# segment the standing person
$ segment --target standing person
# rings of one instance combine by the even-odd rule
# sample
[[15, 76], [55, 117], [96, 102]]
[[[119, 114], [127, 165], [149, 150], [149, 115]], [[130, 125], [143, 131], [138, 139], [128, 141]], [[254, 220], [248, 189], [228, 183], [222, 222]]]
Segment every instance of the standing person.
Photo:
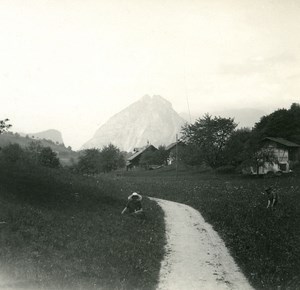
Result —
[[128, 201], [126, 205], [126, 206], [121, 213], [122, 214], [124, 214], [127, 210], [130, 214], [134, 215], [138, 215], [143, 214], [143, 210], [141, 200], [142, 200], [142, 196], [139, 194], [135, 192], [134, 192], [128, 197]]

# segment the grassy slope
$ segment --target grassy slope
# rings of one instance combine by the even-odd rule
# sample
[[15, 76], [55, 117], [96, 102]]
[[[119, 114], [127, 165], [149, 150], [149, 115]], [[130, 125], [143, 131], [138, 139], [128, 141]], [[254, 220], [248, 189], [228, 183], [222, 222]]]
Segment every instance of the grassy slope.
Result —
[[2, 147], [15, 143], [19, 144], [22, 147], [28, 147], [30, 143], [36, 141], [40, 141], [44, 147], [50, 147], [53, 151], [57, 153], [62, 165], [72, 165], [72, 163], [77, 161], [80, 153], [71, 150], [65, 147], [64, 145], [60, 144], [55, 144], [44, 139], [35, 139], [18, 136], [8, 133], [2, 133], [4, 134], [0, 134], [0, 147]]
[[[174, 171], [164, 171], [140, 172], [136, 173], [130, 172], [120, 178], [128, 188], [133, 189], [139, 188], [143, 194], [159, 197], [188, 204], [201, 211], [206, 220], [211, 223], [223, 238], [227, 246], [253, 286], [258, 289], [300, 289], [300, 231], [299, 227], [300, 219], [300, 180], [299, 176], [269, 179], [247, 178], [209, 174], [200, 174], [196, 172], [180, 172], [178, 179], [174, 178]], [[280, 202], [277, 209], [273, 212], [266, 209], [267, 199], [261, 193], [267, 185], [275, 183], [279, 190], [280, 196]]]
[[[154, 289], [157, 282], [160, 264], [163, 254], [164, 233], [163, 214], [156, 204], [148, 200], [144, 200], [144, 205], [147, 210], [147, 215], [145, 220], [119, 215], [126, 202], [128, 192], [123, 191], [114, 182], [103, 179], [85, 178], [71, 175], [63, 171], [51, 171], [40, 168], [29, 168], [18, 165], [9, 167], [0, 167], [0, 221], [6, 221], [7, 225], [1, 225], [0, 253], [1, 265], [0, 274], [8, 277], [7, 282], [0, 282], [0, 287], [31, 289]], [[79, 198], [75, 197], [74, 192], [79, 193]]]

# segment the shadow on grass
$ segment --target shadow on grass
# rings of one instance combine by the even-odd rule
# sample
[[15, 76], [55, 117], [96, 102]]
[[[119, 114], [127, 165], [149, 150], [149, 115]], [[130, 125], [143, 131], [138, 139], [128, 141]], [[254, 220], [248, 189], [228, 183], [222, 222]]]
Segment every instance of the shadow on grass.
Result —
[[73, 175], [63, 170], [50, 170], [42, 168], [23, 168], [19, 166], [12, 166], [8, 168], [0, 168], [0, 220], [7, 222], [1, 230], [0, 243], [1, 272], [11, 278], [5, 284], [27, 289], [73, 289], [154, 289], [158, 280], [160, 262], [163, 257], [164, 233], [163, 214], [161, 210], [155, 203], [145, 199], [146, 218], [142, 220], [119, 214], [126, 203], [128, 192], [122, 190], [116, 182], [102, 178], [89, 178]]

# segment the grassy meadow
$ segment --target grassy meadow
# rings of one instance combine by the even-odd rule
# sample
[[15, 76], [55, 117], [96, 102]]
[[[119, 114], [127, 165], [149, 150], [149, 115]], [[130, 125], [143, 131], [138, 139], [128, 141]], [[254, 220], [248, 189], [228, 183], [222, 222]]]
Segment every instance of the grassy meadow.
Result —
[[[174, 168], [170, 167], [149, 171], [120, 172], [93, 177], [87, 177], [73, 174], [63, 169], [51, 169], [17, 162], [5, 164], [0, 167], [0, 223], [0, 238], [0, 289], [155, 289], [158, 279], [160, 264], [163, 257], [165, 238], [164, 234], [163, 211], [153, 202], [144, 197], [143, 204], [147, 214], [144, 220], [120, 214], [126, 203], [128, 195], [133, 191], [139, 191], [142, 195], [162, 198], [187, 204], [199, 210], [205, 218], [221, 236], [238, 264], [255, 289], [300, 289], [300, 208], [300, 174], [271, 178], [253, 178], [180, 168], [177, 178]], [[267, 199], [262, 193], [268, 185], [273, 185], [278, 189], [280, 197], [278, 207], [273, 211], [266, 209]]]
[[[273, 178], [255, 178], [227, 175], [220, 175], [210, 172], [206, 173], [181, 169], [176, 179], [175, 170], [169, 167], [161, 170], [142, 172], [127, 172], [119, 175], [118, 178], [128, 190], [140, 190], [142, 194], [150, 196], [162, 198], [187, 204], [199, 210], [207, 222], [211, 223], [216, 231], [220, 234], [238, 264], [252, 285], [257, 289], [300, 289], [300, 177], [299, 173], [291, 176], [285, 176]], [[274, 185], [279, 191], [279, 204], [275, 210], [266, 209], [267, 197], [261, 193], [269, 185]]]
[[74, 175], [64, 170], [53, 170], [36, 166], [32, 167], [21, 164], [8, 164], [0, 167], [0, 221], [7, 223], [0, 225], [0, 289], [155, 289], [158, 278], [160, 263], [163, 256], [164, 234], [163, 214], [160, 208], [153, 202], [147, 199], [142, 200], [147, 210], [146, 218], [142, 219], [120, 214], [126, 203], [129, 192], [122, 189], [114, 180]]

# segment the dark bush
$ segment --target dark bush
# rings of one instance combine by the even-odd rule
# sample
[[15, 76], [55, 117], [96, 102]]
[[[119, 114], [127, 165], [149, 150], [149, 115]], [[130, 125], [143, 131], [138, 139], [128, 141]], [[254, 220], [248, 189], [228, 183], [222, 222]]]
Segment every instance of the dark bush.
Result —
[[60, 166], [59, 158], [58, 158], [56, 153], [49, 147], [43, 147], [38, 157], [38, 162], [42, 165], [48, 167], [55, 168], [59, 168]]
[[20, 146], [19, 144], [9, 144], [9, 145], [4, 147], [1, 151], [1, 158], [5, 161], [14, 163], [21, 160], [22, 159], [24, 159], [25, 155], [24, 151]]

